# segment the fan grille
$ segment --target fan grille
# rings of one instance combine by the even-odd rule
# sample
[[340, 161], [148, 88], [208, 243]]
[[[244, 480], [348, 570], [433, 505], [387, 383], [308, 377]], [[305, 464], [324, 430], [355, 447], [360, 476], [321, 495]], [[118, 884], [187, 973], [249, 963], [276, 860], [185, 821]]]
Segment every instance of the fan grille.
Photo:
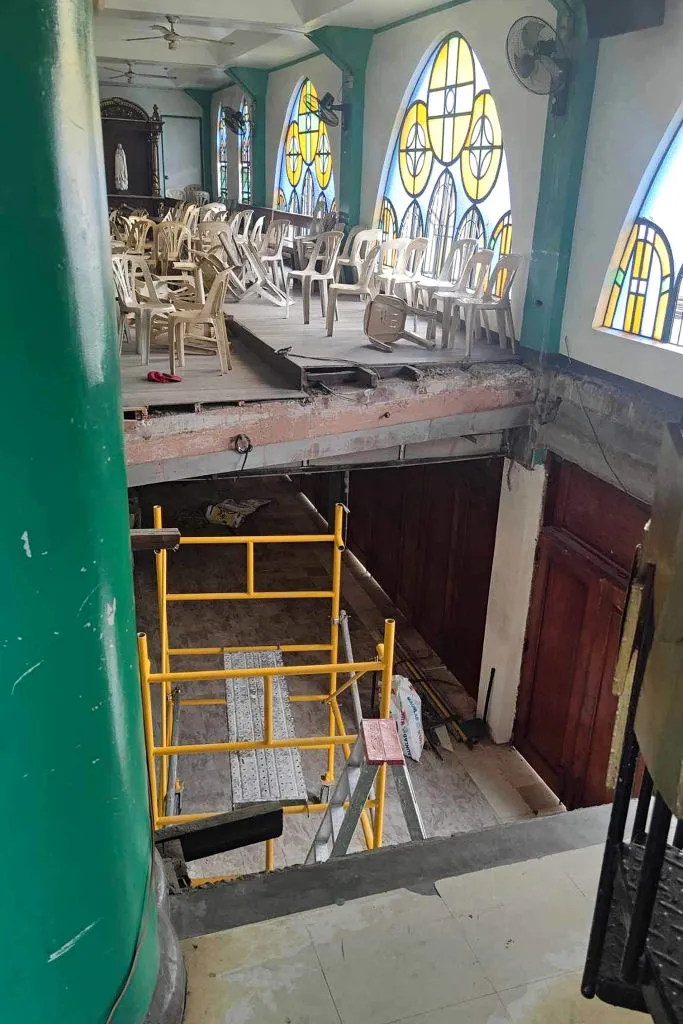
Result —
[[542, 19], [532, 16], [526, 16], [517, 20], [510, 28], [507, 39], [506, 48], [508, 63], [517, 80], [528, 90], [539, 95], [547, 95], [559, 92], [566, 84], [566, 69], [567, 63], [563, 48], [552, 26]]

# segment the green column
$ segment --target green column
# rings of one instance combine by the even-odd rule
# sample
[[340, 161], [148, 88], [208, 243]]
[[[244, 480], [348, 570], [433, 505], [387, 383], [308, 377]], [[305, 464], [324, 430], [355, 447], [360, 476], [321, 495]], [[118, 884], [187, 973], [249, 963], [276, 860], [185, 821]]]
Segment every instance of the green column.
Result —
[[114, 1019], [115, 1024], [138, 1024], [146, 1015], [158, 973], [158, 943], [154, 908], [146, 915], [151, 846], [140, 707], [116, 343], [96, 70], [91, 35], [92, 0], [4, 0], [3, 13], [6, 41], [0, 66], [0, 89], [5, 97], [0, 174], [0, 265], [4, 284], [2, 342], [3, 443], [2, 447], [0, 673], [0, 758], [2, 765], [4, 886], [0, 948], [0, 1017], [9, 1024], [104, 1024], [125, 983], [129, 983]]
[[341, 135], [341, 147], [337, 201], [340, 211], [347, 216], [350, 225], [357, 225], [360, 221], [361, 190], [362, 184], [365, 81], [367, 62], [373, 38], [373, 31], [354, 28], [327, 26], [307, 33], [309, 38], [342, 72], [342, 103], [346, 105], [345, 122]]
[[213, 91], [194, 89], [186, 89], [184, 93], [200, 105], [202, 113], [201, 128], [202, 187], [214, 198], [212, 163], [213, 148], [212, 143], [214, 132], [211, 114]]
[[554, 0], [558, 6], [558, 31], [570, 54], [571, 69], [564, 111], [558, 112], [551, 98], [548, 111], [537, 208], [521, 339], [524, 346], [548, 353], [558, 353], [559, 347], [573, 237], [598, 58], [598, 41], [587, 37], [585, 14], [582, 4], [575, 12], [572, 20], [568, 22], [566, 0]]
[[251, 100], [252, 130], [252, 200], [254, 206], [272, 206], [272, 183], [266, 182], [266, 100], [269, 71], [259, 68], [233, 66], [226, 69], [226, 73], [241, 87]]

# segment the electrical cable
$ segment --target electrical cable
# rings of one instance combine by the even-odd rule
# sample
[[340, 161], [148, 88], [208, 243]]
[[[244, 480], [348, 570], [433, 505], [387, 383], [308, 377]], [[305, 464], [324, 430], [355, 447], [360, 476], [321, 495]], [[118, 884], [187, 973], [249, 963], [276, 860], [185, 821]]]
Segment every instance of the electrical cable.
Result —
[[234, 440], [234, 449], [237, 454], [244, 455], [244, 459], [240, 468], [240, 472], [242, 472], [246, 465], [247, 459], [254, 446], [253, 445], [248, 435], [241, 433], [236, 436]]

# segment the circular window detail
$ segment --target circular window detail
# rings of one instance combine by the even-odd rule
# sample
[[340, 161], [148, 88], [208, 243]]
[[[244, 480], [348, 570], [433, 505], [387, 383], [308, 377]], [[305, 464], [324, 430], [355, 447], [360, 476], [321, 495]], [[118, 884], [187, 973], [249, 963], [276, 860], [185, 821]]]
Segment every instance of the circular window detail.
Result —
[[287, 178], [289, 182], [292, 186], [296, 186], [301, 178], [303, 163], [300, 146], [299, 129], [297, 123], [291, 122], [288, 128], [285, 143], [285, 163]]

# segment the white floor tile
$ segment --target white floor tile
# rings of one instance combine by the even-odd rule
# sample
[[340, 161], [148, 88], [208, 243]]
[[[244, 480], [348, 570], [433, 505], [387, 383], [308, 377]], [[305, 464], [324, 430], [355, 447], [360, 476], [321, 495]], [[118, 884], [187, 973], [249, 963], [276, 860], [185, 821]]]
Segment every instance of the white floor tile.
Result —
[[394, 1024], [511, 1024], [511, 1020], [498, 995], [487, 995], [466, 1003], [448, 1007], [402, 1019]]
[[553, 862], [553, 858], [541, 858], [440, 880], [435, 883], [436, 890], [452, 912], [457, 915], [480, 911], [510, 903], [516, 903], [522, 900], [534, 901], [546, 895], [556, 898], [562, 897], [571, 902], [577, 895], [576, 887], [562, 866]]
[[554, 891], [539, 893], [536, 898], [525, 898], [485, 910], [463, 915], [456, 919], [462, 928], [462, 932], [497, 991], [560, 974], [574, 972], [583, 968], [593, 904], [576, 889], [569, 899], [563, 886]]
[[307, 927], [312, 940], [319, 944], [331, 942], [342, 937], [364, 932], [368, 930], [389, 928], [394, 937], [406, 936], [418, 925], [451, 918], [448, 908], [438, 895], [424, 895], [403, 889], [366, 897], [296, 915], [299, 922]]
[[585, 1000], [580, 993], [581, 974], [576, 973], [553, 978], [501, 992], [500, 996], [513, 1024], [644, 1024], [651, 1020], [649, 1016], [613, 1007], [597, 999]]
[[493, 988], [463, 938], [458, 923], [450, 918], [411, 926], [402, 922], [396, 927], [390, 919], [359, 932], [344, 932], [327, 941], [314, 943], [337, 1008], [344, 1024], [384, 1024], [493, 993]]
[[547, 859], [566, 873], [569, 877], [585, 895], [593, 899], [596, 894], [605, 846], [599, 845], [557, 854]]
[[184, 942], [183, 948], [188, 970], [188, 1000], [184, 1024], [284, 1024], [339, 1024], [339, 1018], [314, 949], [304, 930], [283, 920], [238, 929]]

